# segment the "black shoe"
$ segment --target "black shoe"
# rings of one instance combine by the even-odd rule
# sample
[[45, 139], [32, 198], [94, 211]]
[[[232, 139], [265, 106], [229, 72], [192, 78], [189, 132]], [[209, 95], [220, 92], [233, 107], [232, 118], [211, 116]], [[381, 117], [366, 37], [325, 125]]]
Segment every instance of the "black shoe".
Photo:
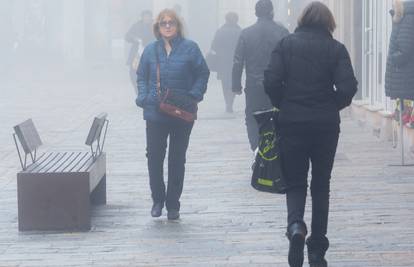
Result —
[[307, 232], [306, 227], [304, 223], [295, 223], [290, 226], [288, 231], [287, 236], [290, 242], [289, 248], [288, 259], [288, 260], [290, 267], [301, 267], [303, 266], [304, 258], [304, 250], [305, 240]]
[[169, 210], [167, 216], [168, 220], [178, 220], [180, 218], [180, 214], [178, 210]]
[[312, 236], [308, 238], [306, 242], [308, 250], [308, 259], [310, 267], [327, 267], [328, 265], [327, 260], [326, 262], [325, 256], [326, 252], [329, 247], [329, 240], [325, 237], [317, 238], [313, 238]]
[[317, 261], [309, 261], [309, 263], [310, 267], [328, 267], [327, 261], [324, 259]]
[[161, 203], [156, 203], [154, 204], [153, 205], [151, 211], [151, 216], [154, 217], [160, 217], [162, 214], [163, 204]]

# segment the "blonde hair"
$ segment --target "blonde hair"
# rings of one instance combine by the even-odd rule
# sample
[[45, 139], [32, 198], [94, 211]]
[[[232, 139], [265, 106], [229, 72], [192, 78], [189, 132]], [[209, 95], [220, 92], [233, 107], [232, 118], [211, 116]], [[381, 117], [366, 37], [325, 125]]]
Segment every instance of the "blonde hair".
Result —
[[393, 20], [395, 23], [399, 23], [402, 19], [404, 15], [404, 4], [402, 0], [394, 0], [393, 7], [394, 5], [394, 11]]
[[155, 22], [153, 26], [153, 30], [154, 34], [157, 39], [161, 39], [162, 37], [160, 31], [160, 25], [159, 27], [160, 22], [165, 18], [163, 17], [169, 17], [175, 21], [176, 21], [177, 25], [177, 35], [181, 37], [184, 37], [183, 32], [183, 24], [181, 20], [175, 11], [171, 9], [165, 9], [161, 11], [157, 17]]

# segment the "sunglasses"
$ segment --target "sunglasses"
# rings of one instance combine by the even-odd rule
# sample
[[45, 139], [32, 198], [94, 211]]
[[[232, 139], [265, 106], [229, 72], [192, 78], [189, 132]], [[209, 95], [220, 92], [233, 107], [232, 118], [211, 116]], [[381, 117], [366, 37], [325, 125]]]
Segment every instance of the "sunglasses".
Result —
[[159, 24], [160, 27], [165, 28], [175, 27], [177, 26], [177, 22], [173, 20], [171, 21], [161, 21]]

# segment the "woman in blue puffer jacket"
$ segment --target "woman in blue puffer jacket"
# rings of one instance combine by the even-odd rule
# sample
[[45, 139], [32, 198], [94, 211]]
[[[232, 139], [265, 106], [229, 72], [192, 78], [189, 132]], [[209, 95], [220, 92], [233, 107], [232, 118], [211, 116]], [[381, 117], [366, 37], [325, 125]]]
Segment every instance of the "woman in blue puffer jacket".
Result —
[[[184, 38], [182, 23], [176, 13], [172, 10], [166, 9], [159, 14], [154, 26], [154, 33], [158, 40], [146, 46], [142, 55], [137, 73], [138, 96], [135, 103], [144, 110], [144, 120], [146, 120], [147, 148], [148, 167], [153, 203], [151, 213], [152, 217], [160, 217], [165, 204], [168, 212], [167, 216], [169, 220], [175, 220], [179, 218], [180, 202], [179, 200], [183, 189], [183, 183], [185, 170], [186, 154], [189, 142], [189, 138], [194, 124], [170, 116], [159, 111], [159, 94], [157, 88], [157, 61], [160, 67], [160, 88], [166, 88], [180, 90], [198, 102], [202, 101], [205, 94], [210, 73], [204, 58], [197, 44]], [[166, 152], [168, 137], [169, 139], [168, 172], [168, 187], [166, 191], [163, 174], [163, 164]]]

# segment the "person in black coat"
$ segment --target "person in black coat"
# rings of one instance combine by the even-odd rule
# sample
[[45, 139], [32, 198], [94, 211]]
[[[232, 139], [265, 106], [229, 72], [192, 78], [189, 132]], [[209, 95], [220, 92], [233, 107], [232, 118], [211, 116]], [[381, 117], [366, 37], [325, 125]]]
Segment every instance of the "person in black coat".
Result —
[[233, 57], [238, 40], [241, 32], [241, 28], [238, 24], [238, 15], [233, 12], [228, 12], [225, 17], [225, 24], [217, 30], [211, 48], [211, 52], [214, 56], [214, 69], [217, 73], [217, 78], [222, 81], [222, 86], [223, 92], [226, 108], [226, 112], [233, 113], [233, 104], [235, 99], [235, 95], [232, 91], [231, 86]]
[[246, 115], [246, 122], [248, 137], [251, 149], [255, 151], [258, 145], [259, 135], [258, 126], [256, 121], [253, 116], [254, 112], [268, 109], [272, 107], [271, 102], [264, 92], [263, 83], [264, 70], [266, 69], [272, 51], [278, 42], [284, 37], [289, 34], [288, 30], [282, 25], [274, 21], [273, 5], [270, 0], [259, 0], [255, 7], [258, 20], [255, 24], [243, 30], [240, 36], [236, 49], [234, 57], [232, 75], [232, 90], [237, 94], [242, 94], [242, 88], [241, 80], [244, 67], [246, 67], [246, 84], [245, 89], [246, 107], [245, 111]]
[[304, 220], [305, 205], [307, 193], [309, 164], [312, 163], [312, 178], [311, 183], [312, 205], [312, 217], [311, 234], [307, 241], [309, 262], [311, 267], [327, 266], [325, 255], [329, 242], [326, 236], [327, 230], [331, 173], [333, 166], [340, 130], [340, 110], [350, 105], [353, 97], [357, 90], [357, 81], [354, 74], [350, 58], [345, 46], [333, 38], [332, 34], [336, 27], [334, 18], [330, 10], [320, 2], [313, 2], [305, 8], [298, 22], [298, 27], [294, 33], [281, 40], [273, 52], [269, 65], [265, 72], [264, 87], [274, 106], [279, 109], [278, 125], [281, 137], [280, 143], [282, 168], [288, 185], [287, 198], [288, 219], [287, 236], [290, 241], [289, 254], [288, 258], [290, 266], [302, 266], [304, 258], [303, 252], [307, 230]]
[[394, 4], [394, 8], [391, 12], [393, 19], [393, 24], [387, 61], [385, 84], [386, 95], [394, 99], [405, 99], [414, 100], [414, 19], [414, 0], [406, 1], [396, 0]]

